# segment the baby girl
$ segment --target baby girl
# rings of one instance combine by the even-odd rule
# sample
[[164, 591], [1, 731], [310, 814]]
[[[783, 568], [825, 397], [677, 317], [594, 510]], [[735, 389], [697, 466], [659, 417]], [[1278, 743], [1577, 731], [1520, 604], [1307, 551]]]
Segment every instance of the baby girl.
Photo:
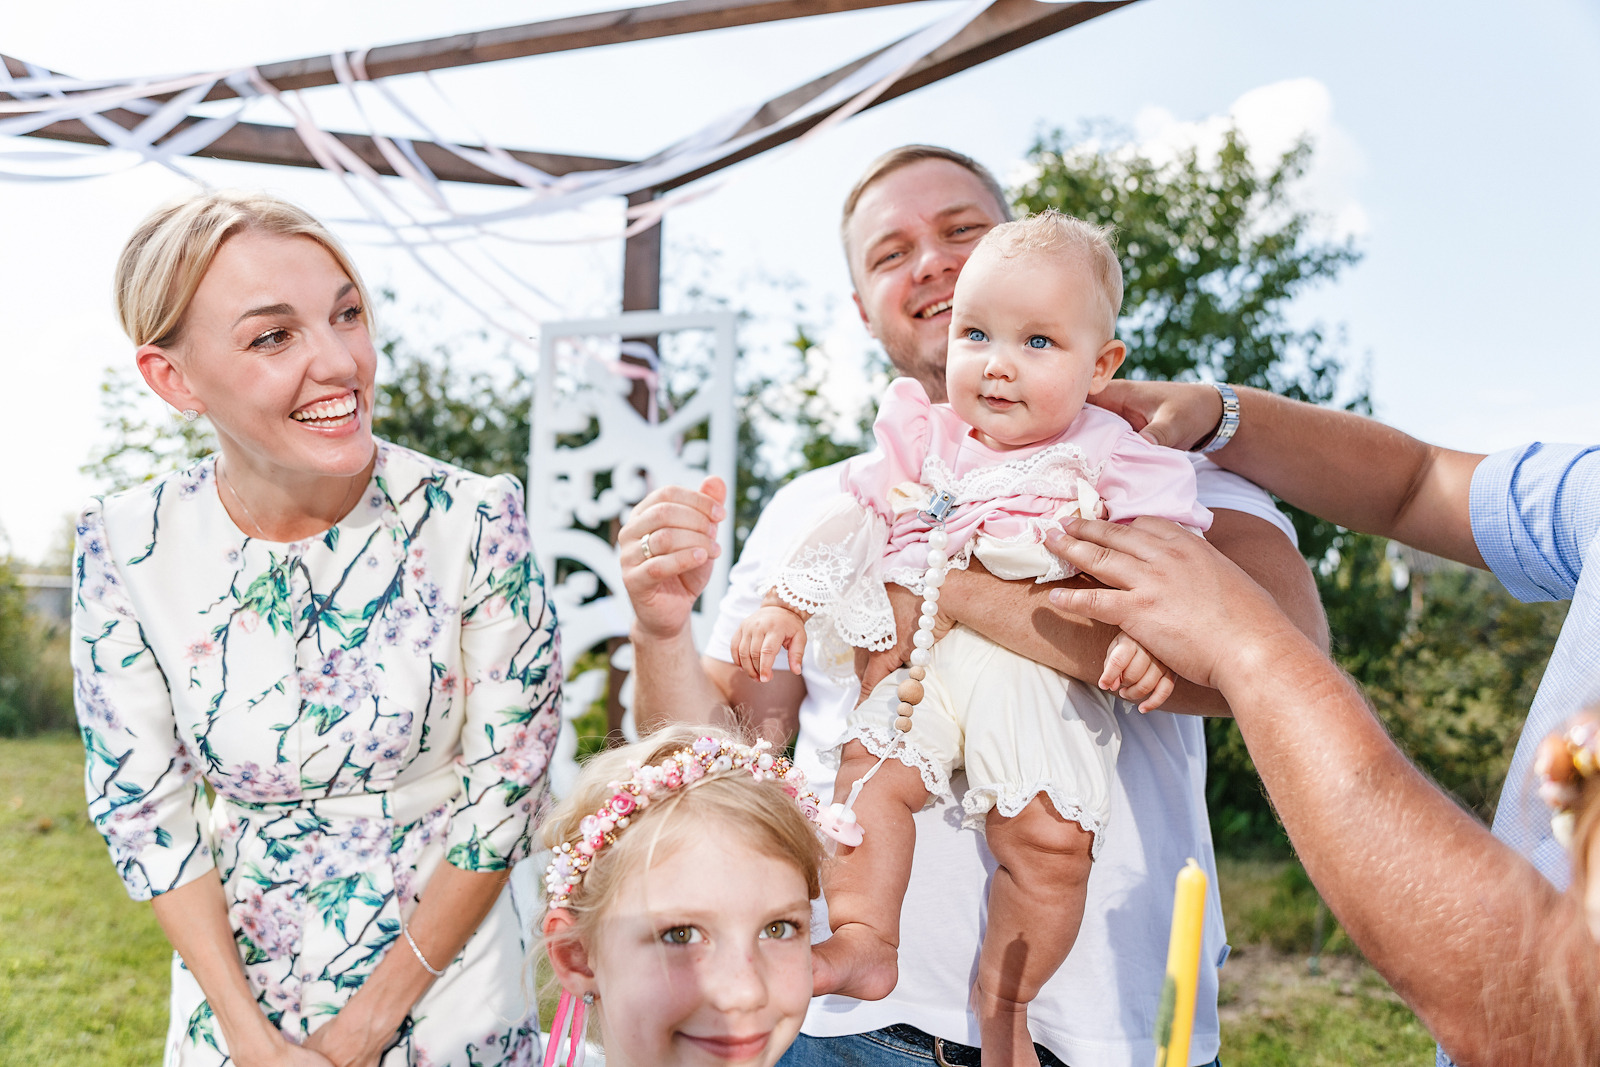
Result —
[[[817, 987], [875, 1000], [895, 988], [901, 903], [911, 870], [913, 814], [934, 797], [951, 797], [950, 775], [964, 768], [966, 819], [983, 830], [997, 863], [974, 993], [985, 1063], [1035, 1063], [1025, 1008], [1069, 953], [1081, 921], [1089, 871], [1104, 834], [1120, 734], [1114, 698], [956, 626], [940, 638], [937, 602], [945, 568], [977, 562], [1000, 578], [1054, 581], [1072, 573], [1043, 547], [1045, 535], [1079, 513], [1124, 522], [1144, 514], [1170, 519], [1200, 533], [1211, 517], [1196, 501], [1193, 469], [1183, 454], [1149, 444], [1119, 418], [1084, 402], [1112, 379], [1126, 352], [1113, 333], [1122, 297], [1121, 270], [1105, 229], [1049, 212], [994, 228], [973, 252], [956, 285], [946, 374], [949, 404], [932, 405], [915, 380], [893, 382], [874, 426], [878, 449], [847, 464], [842, 502], [801, 535], [773, 579], [762, 608], [745, 620], [733, 641], [734, 659], [755, 678], [767, 677], [780, 647], [797, 672], [810, 633], [813, 653], [844, 667], [854, 648], [888, 649], [898, 636], [885, 582], [901, 584], [924, 599], [910, 668], [886, 679], [854, 712], [839, 746], [838, 798], [856, 789], [860, 827], [847, 807], [835, 835], [848, 844], [825, 882], [832, 938], [816, 947]], [[1109, 649], [1101, 686], [1150, 692], [1141, 710], [1155, 708], [1171, 691], [1170, 671], [1120, 634]], [[857, 783], [881, 768], [870, 789]]]

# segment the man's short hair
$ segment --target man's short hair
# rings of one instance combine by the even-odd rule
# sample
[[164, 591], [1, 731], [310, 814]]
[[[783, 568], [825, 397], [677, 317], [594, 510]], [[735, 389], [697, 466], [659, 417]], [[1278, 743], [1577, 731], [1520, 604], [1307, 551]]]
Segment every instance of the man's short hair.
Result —
[[985, 254], [1007, 258], [1031, 254], [1057, 255], [1082, 260], [1104, 301], [1108, 336], [1114, 336], [1124, 294], [1124, 282], [1120, 261], [1114, 246], [1114, 227], [1098, 225], [1051, 209], [1042, 212], [1004, 223], [987, 232], [972, 253], [974, 257]]
[[1010, 220], [1012, 215], [1008, 201], [1000, 184], [989, 169], [965, 154], [943, 147], [918, 144], [911, 144], [895, 148], [879, 156], [872, 162], [850, 190], [844, 203], [841, 220], [840, 235], [848, 257], [848, 228], [861, 197], [872, 184], [903, 167], [925, 160], [936, 159], [952, 163], [973, 174], [993, 197], [1003, 219]]

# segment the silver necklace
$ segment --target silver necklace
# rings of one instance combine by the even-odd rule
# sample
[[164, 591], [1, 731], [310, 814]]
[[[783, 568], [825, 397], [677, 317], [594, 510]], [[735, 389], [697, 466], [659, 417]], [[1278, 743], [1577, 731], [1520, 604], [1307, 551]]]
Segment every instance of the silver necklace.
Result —
[[221, 457], [218, 458], [218, 478], [228, 489], [230, 494], [243, 511], [245, 515], [255, 529], [257, 538], [263, 540], [267, 540], [259, 524], [232, 485], [231, 480], [227, 479], [221, 467]]
[[[219, 455], [217, 466], [218, 480], [225, 485], [232, 497], [242, 510], [256, 532], [257, 539], [268, 540], [262, 529], [222, 469], [222, 460]], [[359, 474], [352, 482], [351, 491], [346, 496], [340, 510], [340, 521], [344, 517], [363, 483], [359, 479]]]

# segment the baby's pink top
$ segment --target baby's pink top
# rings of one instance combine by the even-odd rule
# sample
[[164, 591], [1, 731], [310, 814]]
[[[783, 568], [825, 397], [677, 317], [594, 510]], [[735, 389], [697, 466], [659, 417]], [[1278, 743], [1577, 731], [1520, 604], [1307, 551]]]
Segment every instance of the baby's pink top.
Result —
[[998, 450], [981, 443], [948, 404], [932, 404], [918, 381], [903, 377], [891, 383], [874, 424], [877, 450], [848, 461], [843, 477], [844, 488], [890, 525], [882, 572], [887, 577], [902, 569], [925, 570], [928, 526], [915, 512], [926, 503], [926, 492], [916, 507], [895, 514], [889, 502], [890, 490], [907, 482], [953, 492], [957, 503], [946, 522], [950, 557], [961, 556], [977, 532], [1002, 540], [1038, 540], [1041, 521], [1050, 526], [1064, 507], [1075, 510], [1078, 477], [1093, 485], [1105, 504], [1105, 517], [1122, 523], [1143, 515], [1169, 519], [1200, 533], [1210, 526], [1211, 513], [1197, 502], [1194, 469], [1183, 453], [1147, 442], [1117, 415], [1088, 404], [1062, 434], [1022, 449]]

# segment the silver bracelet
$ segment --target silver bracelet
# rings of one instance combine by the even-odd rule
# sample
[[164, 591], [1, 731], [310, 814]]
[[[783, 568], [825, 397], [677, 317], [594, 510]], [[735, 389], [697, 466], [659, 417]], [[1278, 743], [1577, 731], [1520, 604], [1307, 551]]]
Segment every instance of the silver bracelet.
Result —
[[445, 970], [436, 969], [430, 965], [410, 933], [402, 916], [400, 921], [402, 932], [417, 960], [425, 970], [436, 978], [444, 976]]
[[1217, 426], [1209, 436], [1189, 450], [1202, 454], [1212, 454], [1226, 446], [1234, 435], [1240, 425], [1240, 402], [1234, 389], [1226, 383], [1212, 381], [1207, 383], [1217, 390], [1221, 398], [1223, 408], [1221, 417]]

